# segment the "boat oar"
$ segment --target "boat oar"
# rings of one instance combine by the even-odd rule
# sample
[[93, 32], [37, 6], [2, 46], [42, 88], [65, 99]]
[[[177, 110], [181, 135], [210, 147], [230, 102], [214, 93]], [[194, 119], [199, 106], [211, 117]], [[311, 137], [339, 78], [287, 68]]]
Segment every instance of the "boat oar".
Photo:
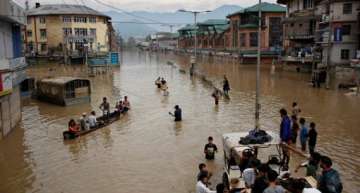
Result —
[[298, 149], [297, 148], [287, 144], [282, 144], [284, 145], [290, 150], [298, 154], [303, 157], [308, 158], [309, 158], [309, 155]]

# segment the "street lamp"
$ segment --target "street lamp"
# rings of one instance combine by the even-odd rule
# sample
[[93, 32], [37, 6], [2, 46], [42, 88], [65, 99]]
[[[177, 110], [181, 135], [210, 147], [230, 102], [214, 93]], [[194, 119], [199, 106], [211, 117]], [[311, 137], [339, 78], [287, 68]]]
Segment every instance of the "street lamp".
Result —
[[178, 10], [178, 12], [182, 12], [191, 13], [194, 15], [194, 20], [195, 32], [195, 36], [194, 53], [194, 60], [191, 65], [190, 74], [191, 76], [194, 70], [194, 64], [196, 64], [197, 54], [197, 15], [201, 13], [207, 13], [211, 12], [210, 10], [202, 11], [191, 11], [183, 9], [179, 9], [181, 10]]

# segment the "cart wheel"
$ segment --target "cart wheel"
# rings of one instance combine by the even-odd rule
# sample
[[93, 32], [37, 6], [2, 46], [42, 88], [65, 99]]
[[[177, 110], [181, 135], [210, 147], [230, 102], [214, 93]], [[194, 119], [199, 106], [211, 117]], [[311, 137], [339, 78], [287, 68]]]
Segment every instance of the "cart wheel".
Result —
[[224, 172], [222, 177], [222, 181], [225, 188], [226, 187], [229, 191], [230, 186], [228, 176], [226, 172]]

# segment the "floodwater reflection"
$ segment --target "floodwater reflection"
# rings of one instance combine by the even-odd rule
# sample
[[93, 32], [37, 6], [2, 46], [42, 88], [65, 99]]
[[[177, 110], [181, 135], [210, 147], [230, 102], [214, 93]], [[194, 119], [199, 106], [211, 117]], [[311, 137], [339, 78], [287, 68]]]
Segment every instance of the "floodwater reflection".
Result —
[[[129, 52], [124, 54], [124, 64], [110, 73], [90, 78], [92, 82], [92, 96], [90, 104], [67, 107], [61, 107], [33, 100], [24, 101], [22, 115], [22, 121], [18, 128], [0, 143], [0, 192], [12, 193], [25, 192], [64, 192], [68, 193], [117, 192], [125, 193], [140, 192], [173, 193], [194, 192], [195, 178], [198, 162], [204, 162], [203, 147], [208, 136], [213, 136], [219, 148], [219, 152], [214, 162], [207, 162], [215, 177], [211, 180], [214, 185], [221, 179], [223, 165], [221, 143], [221, 135], [226, 132], [247, 131], [254, 126], [255, 74], [255, 65], [239, 65], [233, 60], [220, 60], [216, 58], [200, 58], [198, 68], [214, 85], [221, 89], [222, 76], [226, 73], [231, 85], [230, 100], [221, 99], [219, 106], [215, 106], [211, 95], [213, 87], [199, 78], [190, 78], [188, 73], [180, 73], [180, 69], [188, 70], [189, 56], [154, 54], [139, 52]], [[342, 92], [313, 88], [308, 85], [309, 75], [278, 71], [271, 77], [269, 67], [265, 66], [261, 70], [261, 124], [263, 128], [278, 131], [279, 119], [278, 110], [283, 107], [289, 108], [292, 101], [297, 101], [308, 121], [315, 121], [318, 125], [320, 153], [325, 153], [334, 159], [335, 166], [341, 173], [346, 193], [356, 193], [360, 184], [360, 146], [358, 126], [360, 122], [358, 118], [360, 111], [358, 98], [344, 96]], [[70, 142], [63, 142], [62, 135], [70, 118], [78, 119], [83, 112], [88, 112], [93, 109], [100, 115], [99, 104], [104, 96], [108, 97], [113, 109], [115, 102], [128, 95], [132, 106], [131, 111], [120, 120], [107, 127]], [[86, 68], [82, 66], [50, 65], [31, 66], [28, 73], [37, 77], [49, 76], [49, 68], [58, 75], [86, 76]], [[165, 97], [154, 85], [154, 80], [160, 76], [167, 79], [170, 95]], [[184, 122], [174, 123], [173, 118], [167, 114], [178, 103], [182, 109]], [[174, 62], [176, 67], [166, 64], [169, 60]]]

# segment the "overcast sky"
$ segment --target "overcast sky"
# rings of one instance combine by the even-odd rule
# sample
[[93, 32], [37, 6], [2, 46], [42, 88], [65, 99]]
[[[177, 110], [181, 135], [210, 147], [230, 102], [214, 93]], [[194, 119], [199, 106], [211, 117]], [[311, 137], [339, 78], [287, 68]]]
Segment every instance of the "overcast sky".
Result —
[[[107, 4], [111, 4], [115, 7], [123, 9], [129, 11], [141, 11], [164, 12], [175, 11], [179, 9], [206, 10], [211, 10], [226, 4], [234, 5], [238, 5], [244, 7], [250, 6], [258, 3], [258, 0], [97, 0]], [[49, 4], [50, 3], [54, 4], [58, 3], [77, 4], [85, 4], [100, 11], [106, 11], [110, 9], [105, 7], [104, 7], [95, 2], [95, 0], [29, 0], [30, 7], [34, 6], [35, 2], [39, 2], [45, 4]], [[26, 0], [14, 0], [18, 3], [24, 5]], [[268, 2], [275, 3], [277, 0], [262, 0]]]

